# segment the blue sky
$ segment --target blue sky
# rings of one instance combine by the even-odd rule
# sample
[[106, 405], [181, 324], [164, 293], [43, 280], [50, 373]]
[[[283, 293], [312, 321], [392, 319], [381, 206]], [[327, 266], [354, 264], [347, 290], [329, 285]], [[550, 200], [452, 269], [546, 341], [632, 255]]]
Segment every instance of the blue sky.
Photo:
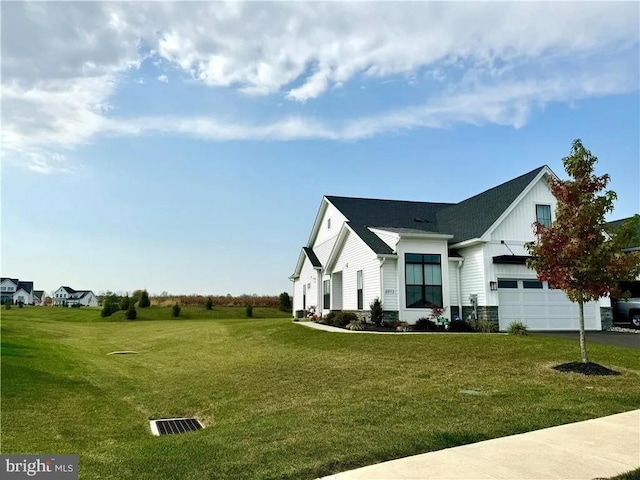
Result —
[[153, 293], [274, 294], [291, 289], [288, 281], [324, 194], [431, 201], [458, 201], [547, 163], [563, 179], [562, 160], [577, 137], [599, 158], [597, 173], [609, 173], [619, 198], [612, 219], [630, 216], [640, 210], [639, 4], [635, 3], [303, 3], [188, 4], [79, 2], [49, 3], [2, 3], [2, 275], [34, 280], [37, 288], [50, 291], [63, 284], [96, 291], [147, 288]]

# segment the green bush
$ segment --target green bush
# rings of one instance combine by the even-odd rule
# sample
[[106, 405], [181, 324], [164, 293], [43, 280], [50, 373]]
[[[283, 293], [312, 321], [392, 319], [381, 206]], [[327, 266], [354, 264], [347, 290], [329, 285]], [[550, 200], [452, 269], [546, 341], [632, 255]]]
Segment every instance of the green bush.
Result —
[[336, 312], [330, 325], [343, 328], [347, 326], [350, 322], [359, 322], [360, 320], [356, 314], [352, 312], [347, 312], [339, 311], [341, 312]]
[[206, 304], [206, 310], [212, 310], [213, 306], [213, 301], [211, 297], [207, 297]]
[[172, 314], [173, 318], [179, 318], [181, 309], [179, 305], [176, 303], [172, 308]]
[[354, 320], [345, 326], [349, 330], [355, 331], [359, 331], [364, 330], [364, 326], [360, 320]]
[[417, 331], [444, 331], [444, 328], [436, 324], [435, 321], [425, 317], [418, 319], [413, 328]]
[[279, 299], [279, 309], [284, 312], [291, 312], [292, 308], [291, 299], [288, 293], [284, 292], [280, 294]]
[[497, 331], [497, 327], [494, 323], [489, 320], [485, 318], [484, 318], [477, 321], [475, 326], [475, 330], [478, 332], [483, 333], [492, 333]]
[[248, 318], [252, 318], [253, 316], [253, 306], [249, 304], [247, 305], [246, 306], [246, 317]]
[[321, 318], [320, 317], [319, 323], [329, 325], [333, 325], [335, 320], [336, 315], [336, 311], [330, 311], [327, 315]]
[[371, 321], [377, 326], [381, 326], [383, 321], [383, 306], [379, 298], [376, 297], [370, 304], [371, 317]]
[[122, 298], [120, 302], [120, 310], [127, 311], [132, 303], [130, 298], [128, 295], [123, 297]]
[[18, 308], [21, 308], [19, 309], [23, 308], [24, 304], [24, 303], [20, 301], [19, 303], [18, 301]]
[[522, 323], [524, 322], [517, 320], [519, 321], [514, 321], [510, 323], [508, 327], [508, 331], [510, 334], [517, 335], [528, 335], [528, 328], [525, 323]]
[[4, 304], [6, 310], [10, 310], [12, 306], [11, 302], [10, 300], [6, 300]]
[[145, 308], [150, 307], [151, 303], [150, 302], [149, 295], [146, 289], [144, 289], [141, 293], [140, 295], [140, 299], [138, 305], [141, 308]]
[[126, 312], [126, 318], [129, 320], [135, 320], [137, 317], [137, 312], [136, 310], [133, 302], [128, 302], [128, 306]]

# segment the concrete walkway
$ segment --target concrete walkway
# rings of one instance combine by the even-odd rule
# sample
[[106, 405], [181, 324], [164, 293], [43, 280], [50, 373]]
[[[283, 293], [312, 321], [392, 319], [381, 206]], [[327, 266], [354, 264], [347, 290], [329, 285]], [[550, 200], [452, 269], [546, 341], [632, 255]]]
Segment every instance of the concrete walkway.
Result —
[[367, 331], [354, 331], [336, 327], [313, 322], [311, 321], [299, 321], [294, 323], [318, 330], [320, 330], [335, 333], [358, 334], [398, 335], [445, 335], [449, 336], [454, 335], [507, 335], [507, 333], [499, 332], [490, 333], [486, 334], [477, 332], [389, 332]]
[[564, 480], [608, 478], [640, 467], [640, 409], [620, 414], [531, 432], [423, 454], [382, 463], [325, 477], [324, 480], [404, 480], [408, 479], [433, 480], [455, 479], [468, 480], [498, 479], [521, 480], [560, 479]]

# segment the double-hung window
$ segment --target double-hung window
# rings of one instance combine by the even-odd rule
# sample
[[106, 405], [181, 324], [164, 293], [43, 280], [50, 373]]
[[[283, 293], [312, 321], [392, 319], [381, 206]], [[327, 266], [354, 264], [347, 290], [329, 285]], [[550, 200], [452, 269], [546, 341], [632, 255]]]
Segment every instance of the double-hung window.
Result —
[[405, 273], [406, 295], [406, 304], [407, 308], [422, 308], [443, 307], [441, 259], [440, 254], [405, 254]]
[[536, 221], [546, 227], [550, 227], [552, 222], [551, 215], [551, 209], [550, 205], [536, 205]]
[[362, 311], [363, 307], [363, 271], [358, 269], [357, 274], [357, 309]]
[[324, 280], [323, 285], [323, 308], [326, 310], [330, 309], [330, 280]]

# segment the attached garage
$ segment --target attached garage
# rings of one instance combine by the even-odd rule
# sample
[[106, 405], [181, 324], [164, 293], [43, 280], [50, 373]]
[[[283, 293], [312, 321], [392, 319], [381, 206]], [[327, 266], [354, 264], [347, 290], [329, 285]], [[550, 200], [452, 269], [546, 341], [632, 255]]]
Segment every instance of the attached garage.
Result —
[[[532, 279], [498, 278], [499, 315], [500, 330], [506, 330], [511, 322], [518, 320], [524, 322], [530, 330], [577, 330], [579, 326], [579, 309], [577, 304], [570, 301], [562, 290], [550, 288], [547, 282], [542, 282]], [[600, 319], [598, 314], [599, 306], [598, 302], [591, 302], [584, 305], [585, 330], [601, 330]]]

